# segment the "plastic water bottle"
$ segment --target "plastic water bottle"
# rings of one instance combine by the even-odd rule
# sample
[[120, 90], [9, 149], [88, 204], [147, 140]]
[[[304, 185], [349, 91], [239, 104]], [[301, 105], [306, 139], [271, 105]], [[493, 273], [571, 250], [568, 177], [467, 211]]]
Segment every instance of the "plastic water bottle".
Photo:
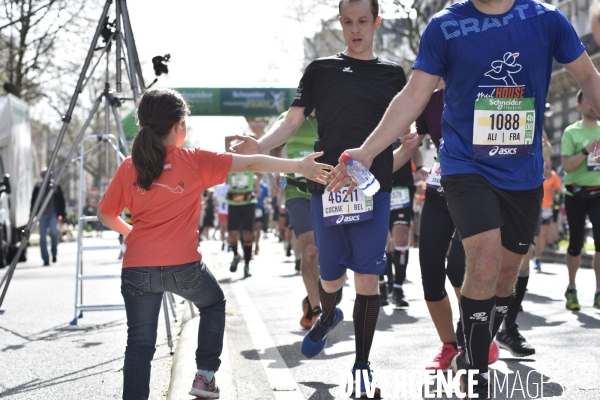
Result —
[[373, 196], [380, 188], [380, 184], [371, 172], [359, 161], [353, 160], [348, 153], [344, 152], [341, 156], [342, 160], [346, 165], [346, 169], [349, 175], [354, 178], [359, 188], [364, 194], [366, 196]]

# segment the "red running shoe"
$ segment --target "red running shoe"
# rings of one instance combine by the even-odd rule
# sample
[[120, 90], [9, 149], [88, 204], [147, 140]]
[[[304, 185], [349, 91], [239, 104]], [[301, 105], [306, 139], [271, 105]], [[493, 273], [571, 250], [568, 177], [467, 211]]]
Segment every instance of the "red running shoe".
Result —
[[437, 354], [432, 363], [431, 363], [424, 368], [427, 370], [432, 370], [437, 371], [439, 370], [444, 371], [450, 368], [452, 360], [459, 352], [450, 344], [442, 344], [444, 345], [440, 348], [440, 352]]

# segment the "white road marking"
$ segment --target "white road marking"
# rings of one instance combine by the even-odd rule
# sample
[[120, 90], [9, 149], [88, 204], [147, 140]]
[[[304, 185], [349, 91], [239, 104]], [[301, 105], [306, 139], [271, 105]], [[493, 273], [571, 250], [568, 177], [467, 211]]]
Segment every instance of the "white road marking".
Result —
[[[266, 326], [242, 282], [238, 281], [231, 285], [254, 346], [257, 351], [276, 400], [299, 400], [304, 398], [296, 382], [278, 350]], [[267, 349], [269, 349], [269, 355], [265, 354]]]

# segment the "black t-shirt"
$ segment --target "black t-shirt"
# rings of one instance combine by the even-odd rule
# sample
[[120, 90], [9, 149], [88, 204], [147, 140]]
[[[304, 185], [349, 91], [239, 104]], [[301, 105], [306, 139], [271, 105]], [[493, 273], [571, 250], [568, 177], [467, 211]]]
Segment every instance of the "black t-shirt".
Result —
[[[372, 60], [359, 60], [341, 54], [316, 60], [308, 65], [298, 87], [292, 106], [304, 107], [306, 117], [315, 109], [318, 126], [318, 138], [315, 144], [314, 151], [323, 151], [324, 155], [316, 160], [335, 166], [342, 152], [347, 149], [360, 147], [381, 120], [391, 100], [406, 85], [406, 77], [402, 67], [394, 63], [377, 58]], [[370, 169], [381, 185], [380, 190], [390, 192], [392, 185], [392, 148], [390, 146], [375, 158]]]

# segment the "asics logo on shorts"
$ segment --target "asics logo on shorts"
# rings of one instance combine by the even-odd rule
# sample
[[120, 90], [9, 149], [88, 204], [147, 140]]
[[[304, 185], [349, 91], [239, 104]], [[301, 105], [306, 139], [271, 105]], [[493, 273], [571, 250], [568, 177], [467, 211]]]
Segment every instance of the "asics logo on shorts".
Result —
[[488, 317], [485, 312], [477, 312], [479, 313], [475, 313], [469, 318], [472, 320], [476, 320], [484, 322], [488, 320]]
[[360, 221], [360, 217], [359, 215], [349, 216], [340, 215], [336, 221], [336, 224], [339, 224], [343, 222], [355, 222]]
[[497, 154], [500, 155], [513, 155], [517, 153], [517, 148], [500, 148], [496, 145], [489, 153], [490, 156], [493, 156]]

